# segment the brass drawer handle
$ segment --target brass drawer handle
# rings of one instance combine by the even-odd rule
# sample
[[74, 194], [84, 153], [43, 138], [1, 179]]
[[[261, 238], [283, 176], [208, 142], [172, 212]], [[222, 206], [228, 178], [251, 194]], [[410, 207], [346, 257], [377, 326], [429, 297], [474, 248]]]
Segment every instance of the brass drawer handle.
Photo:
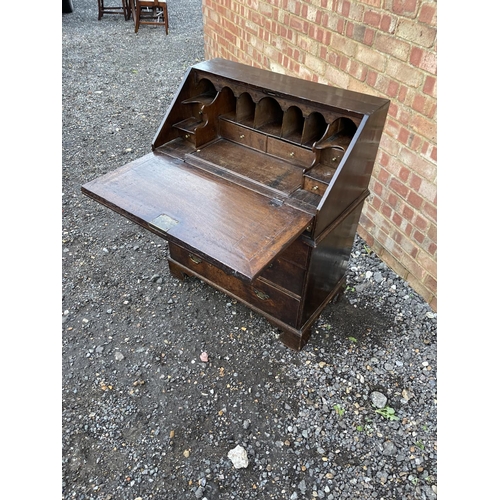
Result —
[[242, 134], [240, 135], [240, 139], [242, 139], [246, 136], [243, 134]]
[[261, 291], [257, 289], [253, 289], [253, 291], [258, 298], [262, 300], [266, 300], [270, 298], [269, 295], [268, 295]]
[[201, 259], [197, 257], [192, 254], [189, 254], [189, 256], [190, 260], [194, 262], [195, 264], [199, 264], [203, 261]]
[[293, 153], [292, 151], [289, 155], [290, 157], [294, 157], [295, 155], [294, 151]]

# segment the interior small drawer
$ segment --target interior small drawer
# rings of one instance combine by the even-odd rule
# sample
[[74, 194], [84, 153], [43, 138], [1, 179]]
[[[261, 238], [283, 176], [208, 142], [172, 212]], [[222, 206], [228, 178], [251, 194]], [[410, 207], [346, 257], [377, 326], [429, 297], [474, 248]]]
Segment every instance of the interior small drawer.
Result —
[[221, 137], [225, 138], [260, 151], [265, 152], [267, 145], [267, 137], [263, 134], [251, 129], [238, 125], [233, 122], [221, 119], [219, 122], [220, 129], [219, 130]]
[[272, 284], [258, 278], [252, 282], [245, 282], [234, 276], [229, 275], [217, 267], [207, 262], [199, 256], [169, 242], [171, 260], [192, 271], [197, 275], [211, 284], [253, 306], [272, 315], [278, 319], [292, 326], [296, 326], [300, 304], [300, 299], [274, 287]]
[[297, 145], [291, 144], [285, 141], [271, 137], [269, 137], [267, 143], [267, 153], [287, 161], [295, 165], [307, 168], [311, 166], [315, 158], [315, 154], [312, 150], [301, 147]]
[[317, 180], [318, 179], [311, 178], [313, 177], [304, 176], [304, 189], [313, 193], [323, 196], [326, 191], [328, 184]]

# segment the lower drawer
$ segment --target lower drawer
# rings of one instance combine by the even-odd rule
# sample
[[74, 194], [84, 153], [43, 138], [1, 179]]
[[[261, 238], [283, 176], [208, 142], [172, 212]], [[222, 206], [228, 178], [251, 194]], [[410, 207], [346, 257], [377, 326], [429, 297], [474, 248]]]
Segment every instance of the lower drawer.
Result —
[[300, 305], [300, 299], [276, 288], [266, 281], [259, 278], [248, 284], [239, 279], [226, 273], [217, 267], [207, 262], [200, 257], [172, 243], [169, 243], [171, 260], [192, 271], [196, 275], [219, 288], [232, 294], [237, 298], [278, 319], [293, 327], [296, 327]]
[[281, 258], [276, 260], [267, 268], [262, 272], [261, 277], [291, 292], [296, 295], [301, 296], [303, 292], [303, 287], [306, 271], [303, 269], [284, 259]]

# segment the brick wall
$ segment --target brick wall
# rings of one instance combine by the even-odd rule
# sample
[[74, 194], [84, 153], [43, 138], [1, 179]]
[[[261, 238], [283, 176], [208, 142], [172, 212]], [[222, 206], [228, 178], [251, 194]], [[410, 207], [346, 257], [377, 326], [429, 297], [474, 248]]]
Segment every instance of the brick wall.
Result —
[[371, 195], [365, 205], [357, 232], [379, 256], [437, 311], [437, 215], [436, 60], [436, 1], [419, 0], [203, 0], [206, 59], [221, 57], [322, 83], [389, 98], [391, 103], [376, 165], [370, 186]]

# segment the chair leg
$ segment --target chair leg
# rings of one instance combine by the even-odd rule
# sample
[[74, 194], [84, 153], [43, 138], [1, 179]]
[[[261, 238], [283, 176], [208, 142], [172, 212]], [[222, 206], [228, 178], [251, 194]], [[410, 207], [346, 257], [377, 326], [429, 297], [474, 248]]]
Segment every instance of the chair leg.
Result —
[[135, 33], [137, 33], [139, 28], [140, 14], [141, 10], [140, 1], [138, 0], [136, 2], [135, 21]]
[[103, 6], [103, 0], [98, 0], [98, 20], [101, 20], [103, 13], [102, 14]]
[[163, 5], [163, 12], [165, 27], [166, 33], [168, 36], [168, 27], [169, 29], [168, 20], [168, 10], [166, 2]]

